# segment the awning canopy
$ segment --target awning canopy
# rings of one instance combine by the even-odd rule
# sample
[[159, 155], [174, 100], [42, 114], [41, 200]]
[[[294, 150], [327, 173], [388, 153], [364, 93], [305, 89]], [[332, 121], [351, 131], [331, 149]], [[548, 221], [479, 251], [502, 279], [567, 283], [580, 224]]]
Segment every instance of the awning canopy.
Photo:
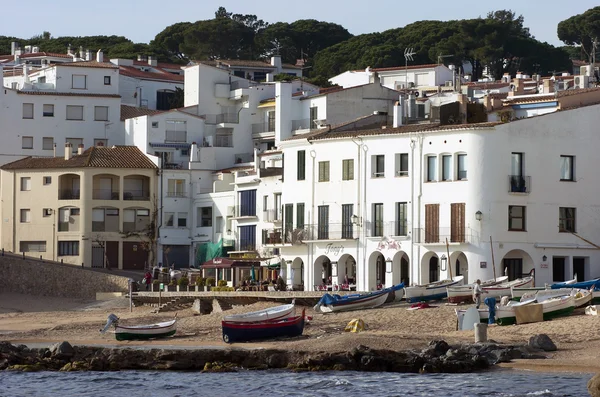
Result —
[[231, 258], [217, 257], [202, 264], [202, 268], [211, 268], [219, 269], [223, 268], [242, 267], [250, 268], [252, 265], [256, 266], [260, 266], [261, 261], [258, 259]]
[[270, 269], [277, 269], [281, 267], [282, 262], [282, 258], [280, 257], [272, 257], [274, 258], [264, 259], [262, 260], [261, 265], [263, 267], [267, 267]]
[[276, 105], [276, 101], [274, 100], [270, 100], [272, 101], [266, 101], [262, 103], [261, 103], [256, 107], [258, 108], [262, 108], [275, 107]]
[[154, 142], [150, 142], [149, 145], [154, 148], [170, 148], [189, 149], [192, 145], [188, 143], [168, 143]]

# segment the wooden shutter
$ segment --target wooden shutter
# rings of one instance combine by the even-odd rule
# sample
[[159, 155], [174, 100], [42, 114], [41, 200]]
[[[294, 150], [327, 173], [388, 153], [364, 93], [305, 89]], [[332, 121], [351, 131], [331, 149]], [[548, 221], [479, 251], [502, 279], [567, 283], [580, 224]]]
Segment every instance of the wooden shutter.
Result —
[[465, 203], [451, 203], [451, 242], [465, 242]]
[[426, 204], [425, 207], [425, 243], [436, 243], [440, 242], [439, 239], [439, 204]]

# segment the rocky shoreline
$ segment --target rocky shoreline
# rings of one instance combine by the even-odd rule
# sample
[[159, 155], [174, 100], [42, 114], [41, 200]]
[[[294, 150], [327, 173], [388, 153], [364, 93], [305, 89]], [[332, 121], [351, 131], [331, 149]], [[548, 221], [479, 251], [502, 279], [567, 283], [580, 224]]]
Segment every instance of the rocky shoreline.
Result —
[[465, 373], [486, 370], [498, 363], [509, 362], [514, 359], [545, 359], [544, 352], [557, 350], [554, 344], [547, 335], [537, 335], [530, 338], [529, 343], [508, 345], [492, 342], [452, 346], [441, 340], [430, 342], [426, 348], [420, 351], [411, 350], [399, 351], [373, 349], [360, 345], [346, 352], [322, 353], [273, 349], [202, 349], [198, 350], [113, 348], [74, 346], [67, 342], [58, 343], [48, 348], [29, 348], [24, 345], [14, 345], [8, 342], [0, 342], [0, 370], [13, 371], [108, 371], [131, 370], [154, 370], [222, 372], [226, 371], [284, 369], [295, 371], [324, 371], [328, 370], [413, 373]]

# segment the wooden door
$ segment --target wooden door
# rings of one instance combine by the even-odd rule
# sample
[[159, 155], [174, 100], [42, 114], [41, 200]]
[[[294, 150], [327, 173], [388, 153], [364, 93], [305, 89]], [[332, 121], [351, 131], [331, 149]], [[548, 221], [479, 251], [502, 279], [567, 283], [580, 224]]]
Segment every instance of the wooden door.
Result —
[[106, 241], [105, 245], [106, 255], [106, 268], [120, 268], [119, 263], [119, 241]]
[[465, 203], [451, 203], [451, 231], [450, 242], [465, 242]]
[[141, 242], [123, 242], [123, 270], [144, 270], [147, 259], [147, 252], [143, 248]]
[[426, 204], [425, 207], [425, 243], [436, 243], [440, 242], [439, 233], [439, 204]]

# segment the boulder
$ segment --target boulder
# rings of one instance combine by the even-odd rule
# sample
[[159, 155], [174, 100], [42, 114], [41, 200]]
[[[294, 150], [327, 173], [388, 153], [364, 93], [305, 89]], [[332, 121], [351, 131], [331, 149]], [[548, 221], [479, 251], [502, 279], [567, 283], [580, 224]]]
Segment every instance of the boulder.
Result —
[[556, 351], [557, 348], [553, 341], [550, 339], [548, 335], [544, 334], [538, 334], [540, 335], [535, 335], [530, 338], [528, 344], [530, 347], [545, 351]]
[[600, 374], [597, 374], [588, 381], [587, 386], [590, 396], [595, 397], [600, 397]]
[[50, 350], [51, 355], [58, 358], [62, 358], [67, 359], [73, 357], [75, 354], [75, 350], [69, 342], [63, 341], [64, 342], [57, 343], [51, 346], [49, 350]]

